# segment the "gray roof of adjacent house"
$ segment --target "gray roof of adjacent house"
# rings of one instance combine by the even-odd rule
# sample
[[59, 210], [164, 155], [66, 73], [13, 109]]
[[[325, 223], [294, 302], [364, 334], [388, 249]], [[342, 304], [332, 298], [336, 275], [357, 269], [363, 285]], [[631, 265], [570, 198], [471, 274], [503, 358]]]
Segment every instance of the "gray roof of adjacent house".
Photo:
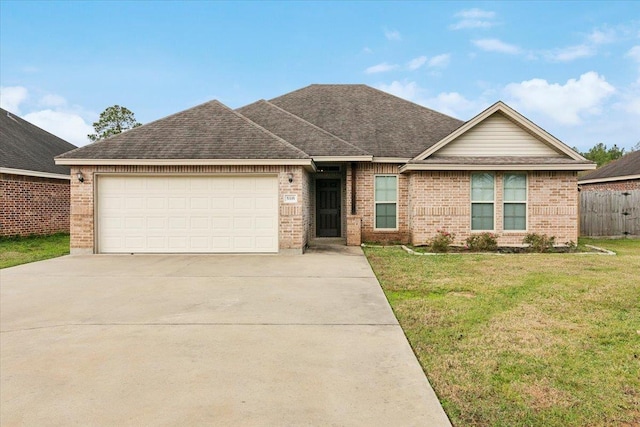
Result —
[[308, 155], [284, 140], [220, 103], [214, 100], [97, 142], [74, 150], [57, 157], [61, 159], [309, 159]]
[[68, 175], [70, 170], [68, 166], [55, 165], [54, 157], [60, 154], [76, 148], [76, 146], [26, 121], [4, 109], [0, 109], [0, 167], [5, 168]]
[[370, 154], [342, 139], [264, 100], [261, 100], [236, 110], [244, 116], [294, 145], [311, 156], [366, 156]]
[[389, 157], [412, 158], [439, 141], [465, 122], [429, 109], [365, 85], [322, 85], [314, 84], [270, 100], [275, 105], [319, 127], [377, 157]]
[[635, 151], [625, 155], [621, 158], [614, 161], [591, 172], [580, 177], [578, 182], [597, 180], [608, 180], [612, 178], [631, 176], [636, 176], [640, 175], [640, 151]]

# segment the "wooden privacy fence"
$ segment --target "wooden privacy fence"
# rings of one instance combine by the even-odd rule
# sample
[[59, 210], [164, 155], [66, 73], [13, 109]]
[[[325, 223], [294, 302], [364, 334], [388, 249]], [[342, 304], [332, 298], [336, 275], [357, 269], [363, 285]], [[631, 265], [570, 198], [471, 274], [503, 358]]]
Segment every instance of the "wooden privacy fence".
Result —
[[608, 237], [613, 238], [640, 237], [640, 190], [616, 191], [584, 191], [580, 192], [580, 235], [588, 237]]

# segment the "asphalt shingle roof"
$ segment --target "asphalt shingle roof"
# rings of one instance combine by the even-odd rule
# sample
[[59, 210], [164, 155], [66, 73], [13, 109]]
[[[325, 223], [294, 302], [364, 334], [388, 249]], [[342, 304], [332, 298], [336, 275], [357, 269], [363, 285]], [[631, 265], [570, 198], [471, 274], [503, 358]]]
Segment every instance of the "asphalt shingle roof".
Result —
[[391, 157], [412, 158], [439, 141], [464, 123], [459, 120], [365, 85], [311, 85], [306, 87], [270, 100], [270, 102], [285, 110], [378, 157]]
[[64, 159], [243, 159], [309, 159], [307, 154], [219, 102], [214, 100], [145, 125], [133, 129], [64, 154], [58, 157]]
[[640, 175], [640, 151], [635, 151], [625, 155], [621, 158], [580, 177], [579, 182], [582, 181], [597, 179], [605, 179], [623, 176]]
[[261, 100], [236, 110], [244, 116], [294, 145], [311, 156], [365, 156], [370, 154], [365, 151], [290, 113], [265, 100]]
[[68, 175], [71, 169], [67, 166], [54, 165], [54, 157], [77, 147], [76, 146], [26, 121], [4, 109], [0, 109], [0, 167], [58, 174]]

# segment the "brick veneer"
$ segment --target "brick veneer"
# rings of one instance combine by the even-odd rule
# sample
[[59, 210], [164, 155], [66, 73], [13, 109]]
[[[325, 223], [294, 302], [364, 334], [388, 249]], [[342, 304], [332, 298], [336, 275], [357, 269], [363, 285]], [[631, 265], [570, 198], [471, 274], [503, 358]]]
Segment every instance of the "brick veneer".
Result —
[[[576, 242], [578, 237], [577, 202], [578, 198], [576, 172], [534, 171], [528, 173], [528, 196], [527, 211], [528, 229], [524, 231], [503, 231], [502, 202], [504, 172], [495, 172], [495, 186], [496, 190], [495, 209], [495, 231], [500, 245], [520, 245], [525, 234], [532, 232], [555, 236], [558, 243], [572, 241]], [[409, 200], [410, 212], [411, 242], [416, 245], [425, 244], [436, 234], [437, 230], [444, 230], [456, 234], [456, 243], [461, 243], [471, 235], [470, 194], [470, 172], [466, 171], [413, 172], [409, 178], [410, 195]]]
[[[364, 241], [424, 244], [442, 229], [456, 234], [456, 243], [460, 243], [470, 235], [470, 171], [429, 171], [398, 174], [398, 164], [384, 163], [358, 163], [356, 169], [356, 213], [351, 215], [351, 182], [353, 175], [352, 165], [347, 165], [342, 176], [343, 234], [351, 245]], [[73, 253], [92, 253], [94, 249], [94, 173], [194, 173], [209, 174], [240, 173], [258, 173], [279, 174], [279, 246], [281, 251], [291, 250], [301, 252], [315, 233], [315, 177], [299, 166], [101, 166], [80, 168], [85, 178], [84, 184], [72, 179], [71, 188], [71, 247]], [[528, 173], [528, 230], [523, 232], [506, 231], [502, 229], [502, 172], [496, 172], [495, 231], [500, 245], [519, 245], [527, 232], [545, 233], [556, 237], [557, 242], [577, 241], [577, 180], [575, 172], [534, 171]], [[398, 178], [398, 229], [392, 231], [374, 230], [374, 177], [378, 174], [396, 174]], [[298, 204], [282, 204], [282, 194], [298, 194]], [[287, 177], [288, 172], [294, 173], [293, 183], [289, 183]], [[79, 168], [72, 168], [73, 177]]]
[[634, 179], [636, 180], [631, 180], [613, 181], [597, 183], [587, 184], [580, 184], [579, 187], [581, 191], [621, 191], [640, 190], [640, 179]]
[[70, 199], [69, 180], [35, 177], [23, 175], [5, 174], [0, 174], [0, 235], [5, 236], [38, 234], [40, 235], [61, 232], [69, 232], [69, 205]]
[[[93, 253], [95, 248], [94, 183], [96, 173], [149, 174], [159, 173], [172, 174], [243, 174], [248, 173], [277, 174], [279, 186], [279, 247], [281, 251], [302, 252], [308, 243], [308, 233], [310, 216], [309, 193], [309, 174], [303, 167], [297, 166], [85, 166], [72, 168], [70, 176], [75, 176], [80, 170], [84, 177], [84, 182], [80, 183], [77, 179], [71, 180], [71, 211], [70, 215], [71, 247], [72, 254], [87, 253]], [[284, 204], [282, 194], [296, 194], [298, 198], [298, 204]], [[293, 173], [293, 181], [289, 184], [288, 173]]]
[[[408, 198], [409, 176], [405, 174], [398, 174], [398, 164], [386, 163], [361, 163], [357, 165], [356, 176], [356, 214], [361, 217], [361, 237], [363, 241], [382, 242], [398, 242], [407, 243], [410, 237], [408, 207]], [[398, 178], [398, 229], [393, 231], [375, 230], [374, 225], [374, 177], [379, 174], [396, 174]], [[350, 190], [351, 171], [349, 171], [347, 182], [347, 200], [351, 201]], [[346, 205], [350, 213], [350, 202]]]

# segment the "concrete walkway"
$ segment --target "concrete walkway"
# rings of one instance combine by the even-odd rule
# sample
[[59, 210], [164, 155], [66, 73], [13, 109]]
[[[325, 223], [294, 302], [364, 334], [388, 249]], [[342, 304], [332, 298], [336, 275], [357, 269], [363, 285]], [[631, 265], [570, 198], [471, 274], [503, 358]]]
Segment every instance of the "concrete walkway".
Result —
[[322, 249], [298, 256], [149, 255], [95, 256], [71, 256], [0, 270], [0, 424], [5, 427], [17, 425], [102, 425], [359, 426], [448, 426], [449, 422], [409, 346], [360, 248], [336, 253]]

